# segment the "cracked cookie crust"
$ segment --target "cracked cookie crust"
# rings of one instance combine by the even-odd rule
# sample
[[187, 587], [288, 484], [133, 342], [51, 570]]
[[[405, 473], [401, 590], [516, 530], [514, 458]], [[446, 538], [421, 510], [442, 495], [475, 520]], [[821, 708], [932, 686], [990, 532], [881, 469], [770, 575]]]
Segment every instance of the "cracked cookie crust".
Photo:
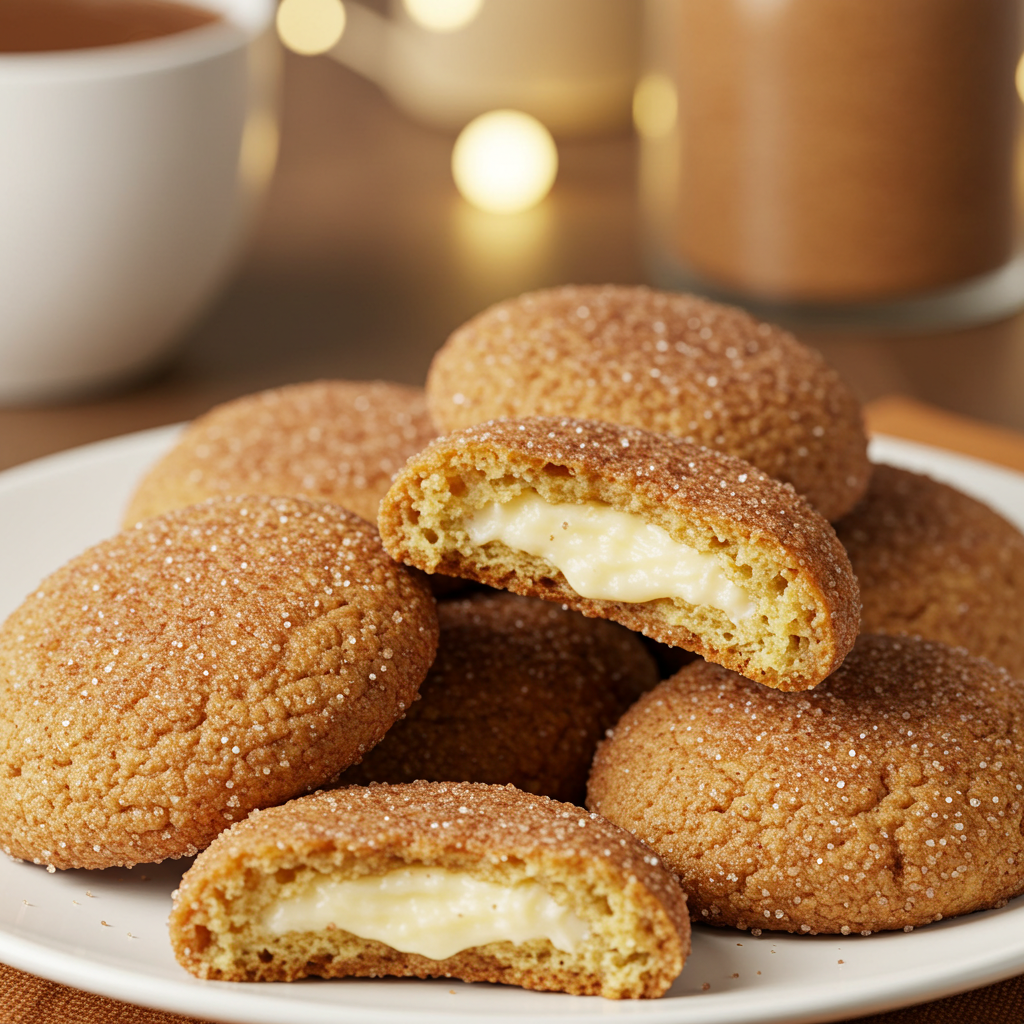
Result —
[[152, 467], [136, 488], [125, 514], [124, 527], [131, 527], [140, 519], [215, 497], [249, 494], [296, 496], [328, 501], [351, 510], [372, 523], [394, 473], [436, 434], [427, 412], [423, 390], [384, 381], [319, 380], [262, 391], [218, 405], [190, 423], [173, 448]]
[[534, 416], [565, 416], [614, 422], [668, 434], [740, 457], [777, 478], [788, 482], [830, 521], [846, 513], [864, 492], [870, 472], [860, 406], [851, 391], [819, 355], [782, 328], [759, 321], [745, 311], [694, 296], [633, 286], [581, 285], [533, 292], [495, 304], [456, 330], [433, 358], [426, 386], [430, 414], [443, 432], [494, 419]]
[[1017, 528], [981, 502], [945, 484], [901, 468], [882, 464], [875, 466], [867, 495], [853, 511], [835, 524], [836, 533], [849, 555], [860, 586], [862, 602], [862, 631], [917, 635], [957, 646], [1006, 668], [1013, 676], [1024, 679], [1024, 536]]
[[0, 627], [0, 849], [13, 856], [60, 868], [100, 868], [191, 855], [255, 807], [273, 805], [329, 782], [375, 743], [411, 702], [436, 650], [437, 628], [435, 605], [425, 586], [386, 556], [372, 525], [339, 507], [300, 499], [249, 497], [215, 500], [148, 520], [93, 547], [47, 578]]
[[588, 770], [598, 741], [630, 704], [659, 681], [657, 669], [639, 636], [613, 623], [589, 618], [546, 602], [498, 592], [439, 602], [440, 641], [437, 657], [421, 687], [419, 697], [374, 749], [341, 777], [340, 784], [426, 780], [512, 784], [521, 790], [582, 804]]
[[907, 928], [1002, 904], [1024, 891], [1024, 746], [1023, 685], [992, 664], [960, 650], [916, 638], [863, 635], [840, 669], [812, 692], [797, 694], [772, 693], [714, 665], [695, 663], [638, 700], [598, 750], [589, 783], [588, 805], [651, 845], [681, 881], [695, 920], [747, 929], [848, 934]]

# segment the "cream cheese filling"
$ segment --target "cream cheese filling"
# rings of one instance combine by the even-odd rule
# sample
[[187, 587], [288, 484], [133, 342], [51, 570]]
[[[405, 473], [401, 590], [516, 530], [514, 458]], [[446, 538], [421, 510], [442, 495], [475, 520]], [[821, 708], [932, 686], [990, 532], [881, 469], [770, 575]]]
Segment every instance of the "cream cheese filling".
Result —
[[338, 881], [329, 877], [312, 877], [304, 889], [272, 904], [264, 913], [261, 924], [274, 935], [294, 931], [321, 931], [333, 925], [361, 938], [381, 941], [401, 952], [416, 953], [439, 961], [465, 949], [503, 940], [518, 944], [532, 939], [547, 938], [558, 949], [572, 953], [587, 936], [590, 929], [571, 909], [562, 906], [536, 881], [527, 880], [507, 887], [441, 868], [412, 865], [380, 876], [367, 876]]
[[529, 488], [507, 503], [491, 503], [469, 517], [463, 525], [475, 546], [497, 539], [513, 549], [543, 558], [561, 571], [572, 589], [585, 598], [635, 603], [675, 597], [694, 605], [706, 605], [722, 610], [734, 624], [754, 612], [757, 605], [746, 590], [728, 579], [718, 558], [674, 540], [662, 527], [594, 500], [580, 504], [546, 502], [535, 490]]

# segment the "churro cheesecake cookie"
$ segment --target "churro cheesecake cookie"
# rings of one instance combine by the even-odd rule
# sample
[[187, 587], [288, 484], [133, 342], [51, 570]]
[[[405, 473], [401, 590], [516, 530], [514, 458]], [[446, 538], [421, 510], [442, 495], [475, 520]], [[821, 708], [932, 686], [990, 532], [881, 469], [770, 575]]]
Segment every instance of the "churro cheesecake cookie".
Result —
[[379, 744], [341, 777], [341, 784], [370, 782], [459, 781], [511, 784], [526, 791], [582, 804], [589, 768], [598, 740], [631, 704], [659, 681], [657, 668], [638, 635], [610, 622], [588, 618], [548, 602], [493, 592], [439, 603], [440, 637], [438, 655], [420, 689], [419, 698]]
[[296, 495], [331, 501], [375, 522], [379, 501], [388, 488], [393, 474], [435, 435], [421, 389], [381, 381], [365, 382], [324, 380], [268, 390], [219, 405], [193, 422], [174, 446], [144, 477], [132, 498], [125, 516], [125, 526], [170, 509], [188, 506], [211, 497], [246, 494]]
[[191, 855], [254, 807], [276, 804], [329, 782], [374, 744], [410, 704], [435, 654], [437, 631], [435, 605], [425, 586], [387, 557], [371, 524], [337, 506], [298, 499], [249, 497], [221, 499], [155, 517], [90, 549], [47, 578], [0, 627], [0, 849], [13, 856], [60, 868], [100, 868]]
[[439, 438], [406, 465], [382, 503], [379, 521], [383, 543], [395, 558], [428, 572], [462, 576], [496, 587], [559, 602], [592, 617], [610, 618], [665, 644], [686, 648], [768, 685], [789, 690], [813, 687], [837, 667], [855, 640], [859, 621], [858, 590], [849, 562], [830, 525], [791, 488], [737, 458], [661, 434], [600, 422], [539, 417], [496, 421]]
[[581, 808], [499, 786], [418, 782], [410, 785], [357, 787], [318, 793], [254, 814], [219, 837], [184, 876], [170, 916], [171, 941], [180, 964], [198, 977], [234, 981], [288, 981], [309, 975], [447, 977], [614, 998], [661, 996], [680, 972], [691, 943], [685, 897], [654, 854], [627, 833]]
[[851, 513], [835, 524], [836, 533], [847, 550], [860, 585], [862, 601], [862, 629], [866, 632], [907, 633], [962, 647], [1007, 668], [1015, 677], [1024, 678], [1024, 537], [1019, 530], [981, 502], [945, 484], [901, 468], [877, 464], [866, 496]]
[[863, 635], [840, 669], [811, 693], [773, 693], [715, 665], [695, 663], [638, 700], [598, 750], [589, 784], [588, 805], [646, 841], [679, 877], [695, 920], [741, 928], [845, 934], [907, 928], [1001, 904], [1024, 892], [1022, 701], [1024, 686], [987, 661], [941, 644], [910, 637]]
[[859, 402], [821, 356], [778, 327], [760, 322], [745, 312], [690, 295], [611, 285], [563, 287], [530, 293], [494, 305], [455, 331], [435, 356], [427, 379], [427, 398], [432, 417], [443, 432], [498, 418], [540, 415], [606, 420], [669, 434], [741, 457], [770, 475], [791, 483], [826, 519], [836, 519], [850, 509], [866, 489], [870, 468]]

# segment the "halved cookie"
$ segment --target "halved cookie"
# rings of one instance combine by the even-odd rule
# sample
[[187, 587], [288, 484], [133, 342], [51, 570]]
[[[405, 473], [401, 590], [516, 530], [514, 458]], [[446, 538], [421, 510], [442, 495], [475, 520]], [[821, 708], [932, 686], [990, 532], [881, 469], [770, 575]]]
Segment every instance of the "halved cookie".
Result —
[[793, 490], [741, 460], [672, 437], [606, 423], [541, 417], [496, 421], [439, 438], [408, 463], [382, 502], [379, 523], [383, 542], [393, 557], [428, 572], [460, 576], [502, 588], [563, 603], [590, 616], [613, 619], [658, 641], [690, 650], [768, 685], [789, 690], [812, 688], [838, 666], [856, 638], [859, 620], [859, 591], [848, 560], [830, 525]]
[[315, 794], [251, 816], [217, 839], [184, 876], [170, 916], [170, 936], [179, 963], [198, 977], [231, 981], [288, 981], [303, 977], [386, 976], [447, 977], [614, 998], [661, 996], [680, 972], [691, 943], [686, 902], [677, 884], [652, 852], [623, 830], [578, 807], [497, 785], [424, 783], [356, 787]]

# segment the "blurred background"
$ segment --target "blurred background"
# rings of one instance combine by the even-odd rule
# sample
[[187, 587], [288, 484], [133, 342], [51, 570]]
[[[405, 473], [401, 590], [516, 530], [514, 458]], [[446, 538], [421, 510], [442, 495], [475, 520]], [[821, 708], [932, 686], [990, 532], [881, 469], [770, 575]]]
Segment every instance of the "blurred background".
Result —
[[[618, 44], [614, 61], [601, 52], [608, 38], [592, 37], [572, 71], [600, 101], [574, 121], [552, 101], [517, 93], [503, 76], [502, 57], [516, 48], [508, 26], [467, 50], [450, 49], [458, 31], [429, 29], [414, 18], [413, 4], [347, 3], [341, 16], [338, 0], [285, 0], [317, 8], [321, 29], [303, 28], [297, 14], [289, 28], [283, 6], [277, 22], [286, 41], [279, 132], [264, 133], [261, 160], [277, 159], [276, 172], [240, 265], [229, 284], [162, 366], [126, 387], [69, 401], [0, 409], [0, 467], [102, 437], [192, 417], [217, 402], [260, 388], [320, 377], [379, 378], [421, 384], [433, 353], [456, 326], [492, 302], [532, 289], [569, 282], [661, 283], [649, 228], [652, 215], [641, 196], [641, 134], [657, 138], [675, 115], [675, 96], [665, 94], [665, 77], [644, 80], [643, 3], [608, 4], [607, 15]], [[953, 321], [912, 329], [850, 321], [797, 327], [801, 338], [818, 347], [865, 401], [896, 393], [1006, 427], [1024, 429], [1024, 318], [1004, 310], [997, 319], [964, 327]], [[541, 130], [534, 204], [492, 213], [453, 177], [453, 147], [475, 110], [454, 106], [430, 69], [478, 76], [478, 106], [515, 105], [549, 118], [554, 141]], [[399, 81], [387, 68], [389, 59], [408, 69], [407, 57], [388, 57], [388, 31], [434, 33], [443, 45], [417, 80]], [[578, 30], [558, 24], [552, 0], [514, 0], [532, 21], [527, 35], [538, 64], [525, 78], [547, 75], [540, 41]], [[481, 20], [480, 2], [448, 0], [447, 8], [471, 10]], [[549, 90], [572, 108], [568, 83]], [[617, 60], [613, 75], [586, 80]], [[571, 66], [564, 47], [552, 60]]]

